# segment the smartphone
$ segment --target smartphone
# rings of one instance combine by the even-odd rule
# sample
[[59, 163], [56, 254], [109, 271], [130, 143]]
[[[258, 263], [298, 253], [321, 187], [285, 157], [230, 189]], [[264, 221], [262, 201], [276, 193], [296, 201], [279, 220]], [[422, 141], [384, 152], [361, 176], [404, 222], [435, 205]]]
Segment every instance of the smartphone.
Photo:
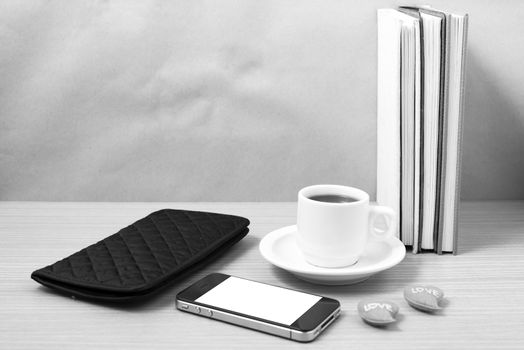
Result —
[[302, 342], [312, 341], [340, 315], [340, 304], [337, 300], [253, 281], [220, 273], [213, 273], [203, 278], [179, 293], [176, 298], [176, 306], [179, 310], [245, 327]]

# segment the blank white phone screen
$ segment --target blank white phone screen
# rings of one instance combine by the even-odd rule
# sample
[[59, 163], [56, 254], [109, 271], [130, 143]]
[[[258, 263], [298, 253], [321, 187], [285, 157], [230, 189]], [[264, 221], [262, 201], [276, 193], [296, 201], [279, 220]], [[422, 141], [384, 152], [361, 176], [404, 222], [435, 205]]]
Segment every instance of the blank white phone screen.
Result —
[[229, 310], [283, 324], [290, 325], [294, 322], [322, 298], [321, 297], [287, 289], [277, 287], [261, 283], [238, 278], [231, 276], [195, 300], [197, 302]]

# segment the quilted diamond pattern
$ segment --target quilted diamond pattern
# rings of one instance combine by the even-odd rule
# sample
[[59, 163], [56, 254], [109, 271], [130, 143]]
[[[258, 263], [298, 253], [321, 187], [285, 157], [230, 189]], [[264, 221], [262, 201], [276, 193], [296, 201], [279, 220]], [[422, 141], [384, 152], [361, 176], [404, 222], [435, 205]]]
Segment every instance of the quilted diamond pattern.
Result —
[[104, 297], [104, 293], [111, 293], [112, 298], [119, 293], [123, 297], [127, 294], [143, 294], [153, 290], [175, 278], [185, 270], [204, 260], [218, 250], [224, 249], [233, 244], [247, 234], [248, 219], [236, 216], [212, 213], [182, 210], [164, 209], [148, 215], [116, 233], [53, 264], [33, 272], [32, 278], [45, 285], [68, 291], [74, 294], [75, 290], [80, 290], [82, 295], [95, 294]]

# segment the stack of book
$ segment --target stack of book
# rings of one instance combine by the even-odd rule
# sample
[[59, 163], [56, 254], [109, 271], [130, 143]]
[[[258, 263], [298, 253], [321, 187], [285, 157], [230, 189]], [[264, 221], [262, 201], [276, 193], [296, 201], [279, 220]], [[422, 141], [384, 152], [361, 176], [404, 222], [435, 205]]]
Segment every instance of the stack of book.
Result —
[[427, 250], [439, 253], [457, 251], [458, 212], [460, 199], [460, 171], [464, 90], [464, 78], [468, 16], [453, 14], [427, 7], [401, 7], [397, 9], [378, 9], [378, 81], [377, 114], [377, 203], [391, 207], [399, 214], [398, 227], [399, 237], [405, 245], [412, 246], [414, 253]]

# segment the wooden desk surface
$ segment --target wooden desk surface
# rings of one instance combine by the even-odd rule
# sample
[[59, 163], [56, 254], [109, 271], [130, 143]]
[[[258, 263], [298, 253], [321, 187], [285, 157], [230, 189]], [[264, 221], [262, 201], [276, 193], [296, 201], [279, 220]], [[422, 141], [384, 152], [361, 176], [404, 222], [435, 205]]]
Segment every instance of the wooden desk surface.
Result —
[[[463, 202], [460, 223], [460, 255], [408, 254], [401, 264], [358, 285], [329, 287], [309, 284], [267, 263], [258, 253], [258, 243], [265, 234], [282, 226], [294, 224], [296, 206], [292, 203], [80, 203], [2, 202], [0, 206], [0, 349], [61, 348], [149, 348], [181, 349], [185, 348], [240, 349], [270, 348], [403, 349], [409, 348], [418, 349], [524, 348], [524, 202]], [[250, 234], [220, 259], [139, 307], [107, 306], [68, 298], [54, 293], [31, 280], [30, 273], [106, 236], [159, 208], [179, 208], [220, 212], [245, 216], [251, 219]], [[177, 292], [212, 271], [216, 271], [329, 296], [341, 300], [343, 315], [313, 343], [303, 344], [177, 311], [174, 306], [174, 299]], [[441, 315], [428, 315], [410, 308], [403, 299], [402, 288], [411, 283], [433, 284], [443, 289], [449, 304]], [[382, 329], [370, 327], [361, 321], [356, 311], [357, 302], [367, 297], [392, 300], [400, 306], [400, 321], [393, 327]]]

